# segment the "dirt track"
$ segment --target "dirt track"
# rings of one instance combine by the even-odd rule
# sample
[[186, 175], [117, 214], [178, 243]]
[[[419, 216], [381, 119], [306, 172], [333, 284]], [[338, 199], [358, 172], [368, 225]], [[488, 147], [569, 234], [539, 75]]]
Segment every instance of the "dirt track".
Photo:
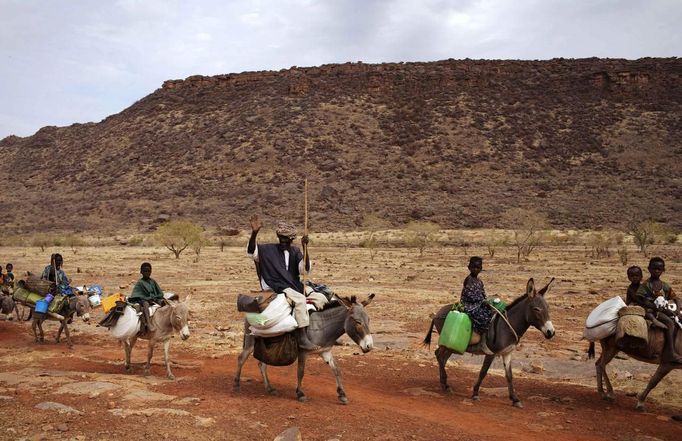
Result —
[[[123, 375], [122, 351], [103, 329], [77, 322], [73, 326], [76, 349], [69, 351], [64, 344], [34, 344], [28, 323], [0, 322], [0, 439], [201, 439], [270, 440], [287, 427], [299, 426], [305, 440], [417, 439], [422, 440], [552, 439], [679, 440], [682, 436], [682, 424], [668, 419], [672, 413], [682, 413], [678, 371], [673, 373], [652, 393], [647, 413], [635, 412], [633, 393], [641, 389], [654, 367], [621, 358], [609, 366], [618, 399], [611, 405], [600, 400], [595, 392], [593, 363], [584, 359], [585, 343], [578, 340], [582, 321], [592, 305], [611, 294], [608, 285], [618, 280], [622, 268], [606, 261], [584, 266], [580, 252], [549, 250], [539, 262], [520, 265], [497, 257], [487, 265], [486, 286], [492, 292], [517, 292], [530, 273], [539, 279], [554, 274], [563, 274], [549, 300], [558, 334], [554, 340], [544, 340], [538, 331], [528, 331], [515, 357], [515, 386], [526, 408], [512, 409], [498, 361], [483, 385], [480, 403], [468, 399], [476, 374], [478, 359], [467, 356], [451, 360], [448, 369], [454, 395], [440, 393], [434, 355], [418, 347], [429, 323], [428, 313], [452, 297], [438, 290], [460, 278], [462, 257], [441, 249], [419, 263], [410, 260], [409, 251], [387, 250], [377, 264], [359, 278], [349, 263], [338, 262], [339, 249], [318, 250], [318, 275], [340, 292], [362, 295], [370, 284], [378, 299], [369, 308], [376, 349], [365, 356], [349, 341], [334, 349], [350, 402], [346, 407], [337, 403], [333, 375], [319, 357], [309, 361], [303, 388], [311, 401], [302, 404], [295, 400], [295, 367], [270, 368], [271, 379], [281, 395], [273, 397], [265, 393], [255, 361], [250, 360], [245, 367], [240, 394], [231, 390], [241, 331], [238, 313], [224, 307], [253, 285], [250, 265], [229, 253], [210, 252], [199, 264], [182, 262], [183, 271], [203, 272], [201, 277], [177, 280], [177, 261], [156, 255], [157, 251], [120, 249], [85, 251], [67, 258], [67, 273], [85, 284], [103, 280], [108, 292], [135, 280], [135, 269], [109, 274], [105, 270], [113, 259], [118, 267], [132, 267], [142, 259], [155, 259], [155, 275], [164, 288], [193, 294], [192, 338], [185, 342], [174, 339], [171, 351], [176, 382], [165, 380], [160, 349], [156, 351], [151, 377], [143, 377], [141, 365], [146, 355], [145, 341], [134, 352], [135, 375]], [[40, 410], [48, 402], [59, 403], [81, 413], [61, 413], [57, 410]], [[14, 258], [15, 266], [37, 266], [38, 257]], [[358, 258], [362, 250], [350, 250], [344, 255]], [[671, 263], [669, 271], [674, 278], [680, 265]], [[87, 272], [76, 274], [73, 267], [89, 268]], [[51, 337], [56, 329], [53, 324], [45, 330]]]

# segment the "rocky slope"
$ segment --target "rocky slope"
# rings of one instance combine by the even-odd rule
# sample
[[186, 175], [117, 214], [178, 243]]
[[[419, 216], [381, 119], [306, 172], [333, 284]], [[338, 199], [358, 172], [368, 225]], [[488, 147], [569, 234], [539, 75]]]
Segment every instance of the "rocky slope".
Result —
[[123, 111], [98, 123], [43, 128], [30, 138], [8, 137], [0, 142], [0, 170], [5, 177], [2, 193], [6, 208], [0, 226], [22, 234], [44, 231], [133, 231], [149, 229], [159, 214], [191, 218], [207, 227], [228, 226], [246, 227], [249, 213], [259, 212], [268, 220], [283, 217], [302, 219], [303, 176], [310, 178], [310, 222], [315, 230], [356, 229], [367, 213], [375, 213], [397, 226], [412, 220], [432, 220], [446, 227], [502, 226], [506, 210], [519, 207], [543, 213], [555, 227], [590, 228], [621, 225], [631, 219], [650, 218], [680, 227], [682, 203], [682, 58], [633, 60], [595, 59], [528, 61], [476, 61], [472, 60], [370, 65], [359, 63], [172, 80]]

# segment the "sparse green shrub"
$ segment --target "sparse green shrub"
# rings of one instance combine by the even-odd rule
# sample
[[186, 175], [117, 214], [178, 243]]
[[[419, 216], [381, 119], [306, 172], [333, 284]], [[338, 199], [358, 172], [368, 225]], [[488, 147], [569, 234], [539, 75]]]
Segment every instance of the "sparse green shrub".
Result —
[[628, 252], [627, 247], [623, 246], [621, 246], [617, 251], [620, 260], [623, 265], [627, 265], [628, 263]]
[[204, 240], [204, 235], [203, 228], [189, 220], [171, 220], [159, 226], [155, 234], [156, 241], [170, 250], [175, 256], [177, 260], [180, 255], [187, 247], [191, 246], [197, 242]]
[[377, 242], [376, 233], [380, 230], [388, 228], [389, 223], [375, 214], [369, 214], [364, 217], [362, 224], [363, 229], [367, 231], [367, 237], [360, 242], [360, 246], [363, 247], [368, 248], [370, 252], [370, 259], [372, 262], [377, 252]]
[[70, 247], [73, 253], [76, 254], [79, 247], [85, 246], [86, 242], [79, 236], [71, 234], [66, 236], [62, 238], [63, 245]]
[[32, 246], [39, 247], [40, 247], [42, 252], [44, 252], [46, 247], [50, 245], [51, 244], [51, 240], [50, 239], [47, 235], [43, 234], [38, 234], [34, 236], [33, 236], [30, 242]]
[[132, 236], [128, 241], [128, 246], [134, 246], [132, 247], [142, 246], [145, 240], [143, 236], [135, 235], [137, 236]]
[[649, 220], [640, 222], [634, 222], [628, 227], [628, 231], [633, 237], [634, 243], [639, 247], [640, 251], [646, 255], [649, 246], [658, 243], [674, 243], [677, 237], [674, 231], [669, 226]]
[[541, 243], [544, 235], [543, 230], [547, 228], [548, 223], [546, 217], [539, 213], [520, 208], [513, 208], [506, 211], [503, 216], [504, 222], [513, 229], [511, 241], [517, 252], [517, 263], [521, 261], [521, 258], [527, 258]]
[[419, 249], [420, 256], [422, 256], [425, 249], [429, 246], [433, 244], [435, 236], [440, 231], [440, 226], [435, 223], [427, 221], [413, 221], [408, 224], [405, 229], [406, 239], [408, 246], [414, 247]]

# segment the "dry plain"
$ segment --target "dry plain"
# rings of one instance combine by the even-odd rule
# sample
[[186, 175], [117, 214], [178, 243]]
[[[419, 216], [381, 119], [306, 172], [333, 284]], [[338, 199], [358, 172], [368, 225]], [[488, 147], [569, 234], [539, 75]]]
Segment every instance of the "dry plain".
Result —
[[[377, 295], [369, 310], [376, 348], [364, 356], [348, 338], [335, 351], [351, 404], [337, 405], [333, 376], [321, 359], [310, 359], [303, 386], [312, 401], [299, 404], [295, 399], [295, 367], [271, 368], [271, 377], [281, 395], [274, 397], [266, 395], [254, 360], [247, 362], [240, 394], [232, 391], [231, 383], [242, 338], [241, 314], [235, 310], [236, 295], [258, 288], [252, 262], [246, 258], [244, 247], [205, 247], [198, 260], [189, 252], [176, 259], [164, 248], [105, 245], [71, 249], [0, 247], [0, 263], [13, 262], [16, 272], [37, 271], [49, 262], [49, 253], [59, 251], [65, 256], [65, 270], [76, 285], [101, 283], [106, 293], [129, 292], [138, 277], [139, 263], [149, 261], [154, 265], [153, 276], [165, 290], [191, 296], [191, 338], [183, 343], [178, 337], [170, 345], [176, 382], [163, 378], [162, 351], [156, 350], [151, 377], [143, 377], [141, 365], [146, 355], [145, 341], [132, 354], [137, 373], [125, 376], [122, 365], [123, 351], [104, 329], [78, 321], [73, 323], [74, 350], [50, 340], [42, 345], [33, 342], [28, 322], [0, 321], [0, 439], [237, 439], [272, 439], [288, 426], [299, 426], [304, 440], [415, 439], [557, 439], [673, 440], [682, 437], [682, 424], [669, 418], [671, 414], [682, 413], [681, 372], [672, 372], [650, 396], [648, 412], [635, 412], [633, 393], [642, 389], [654, 367], [619, 356], [609, 367], [617, 394], [616, 403], [601, 402], [596, 393], [593, 362], [585, 359], [586, 342], [580, 340], [584, 318], [597, 303], [626, 291], [625, 268], [616, 255], [596, 260], [584, 245], [544, 245], [519, 264], [513, 248], [500, 246], [492, 259], [483, 245], [429, 247], [421, 257], [415, 248], [381, 248], [372, 261], [367, 249], [343, 245], [332, 233], [311, 246], [315, 281], [326, 283], [339, 295]], [[419, 346], [434, 311], [458, 298], [469, 255], [483, 255], [485, 272], [481, 275], [489, 295], [498, 295], [509, 301], [522, 293], [529, 276], [541, 283], [557, 278], [547, 298], [557, 333], [551, 341], [532, 328], [524, 337], [514, 358], [515, 385], [526, 408], [513, 409], [508, 399], [499, 360], [483, 385], [480, 403], [468, 399], [481, 359], [467, 355], [452, 358], [448, 366], [453, 395], [441, 394], [433, 351]], [[654, 246], [650, 252], [667, 258], [666, 278], [679, 292], [682, 286], [682, 254], [679, 245]], [[648, 260], [631, 246], [629, 263], [645, 267]], [[54, 324], [46, 326], [50, 337], [57, 331]], [[94, 310], [95, 324], [102, 311]]]

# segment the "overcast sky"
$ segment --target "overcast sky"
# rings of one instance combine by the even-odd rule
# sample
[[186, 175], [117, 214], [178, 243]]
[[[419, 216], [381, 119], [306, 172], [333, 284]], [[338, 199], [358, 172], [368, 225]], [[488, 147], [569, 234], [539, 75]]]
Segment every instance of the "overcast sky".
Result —
[[75, 122], [97, 122], [120, 111], [157, 89], [166, 79], [179, 79], [198, 74], [209, 75], [359, 61], [370, 63], [472, 58], [477, 59], [534, 59], [599, 57], [626, 58], [682, 56], [682, 0], [327, 0], [255, 0], [251, 1], [207, 0], [120, 0], [116, 1], [80, 0], [0, 0], [0, 139], [11, 134], [26, 136], [47, 125], [68, 125]]

